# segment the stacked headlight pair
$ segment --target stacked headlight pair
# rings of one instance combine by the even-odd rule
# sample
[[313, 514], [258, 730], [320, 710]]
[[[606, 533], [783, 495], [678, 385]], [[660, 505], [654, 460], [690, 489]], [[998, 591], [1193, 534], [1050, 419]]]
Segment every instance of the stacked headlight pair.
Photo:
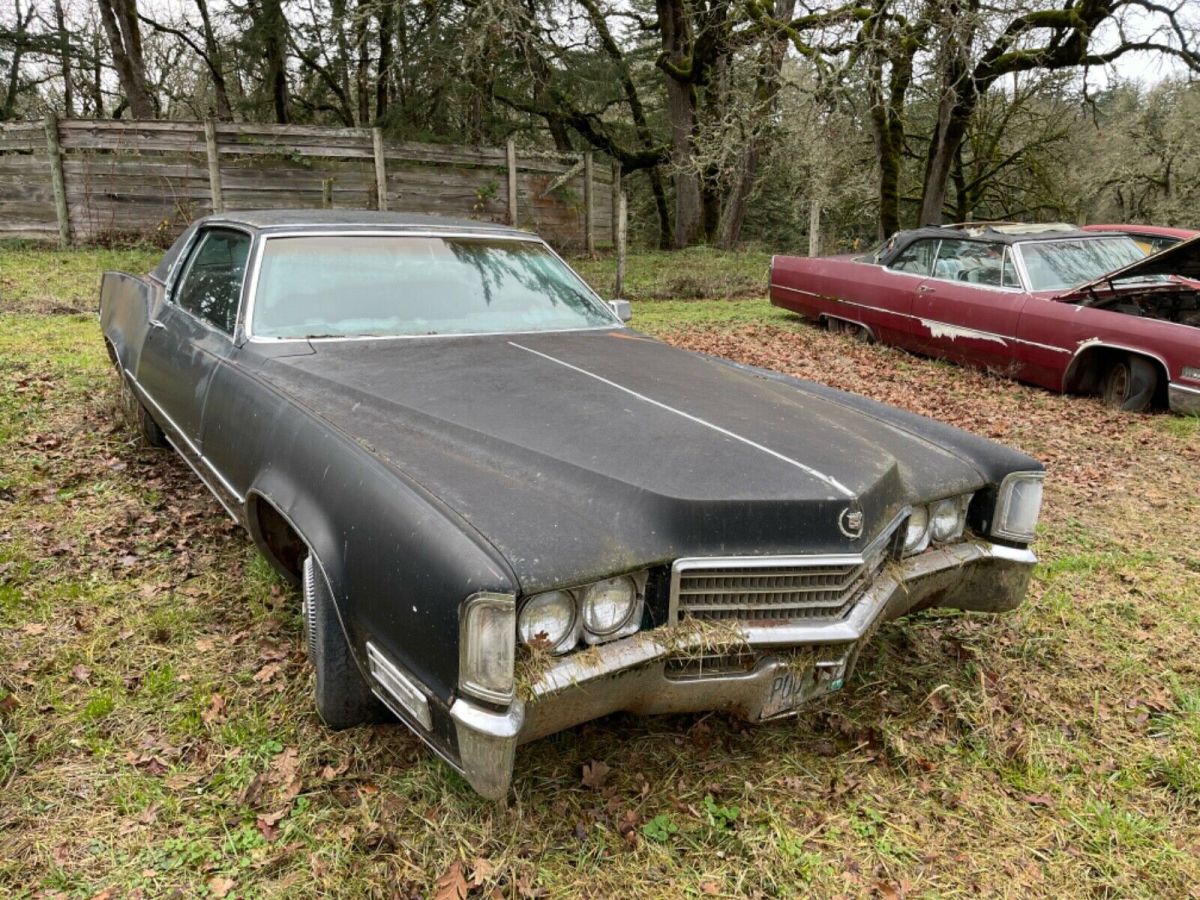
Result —
[[556, 590], [534, 595], [524, 602], [518, 615], [518, 636], [525, 645], [558, 654], [569, 652], [581, 642], [591, 645], [607, 642], [635, 633], [640, 626], [644, 598], [645, 572], [611, 578], [569, 590]]
[[914, 506], [909, 517], [905, 536], [904, 555], [911, 555], [922, 552], [933, 543], [943, 544], [957, 540], [963, 536], [966, 523], [966, 515], [972, 494], [965, 494], [939, 500], [927, 505]]

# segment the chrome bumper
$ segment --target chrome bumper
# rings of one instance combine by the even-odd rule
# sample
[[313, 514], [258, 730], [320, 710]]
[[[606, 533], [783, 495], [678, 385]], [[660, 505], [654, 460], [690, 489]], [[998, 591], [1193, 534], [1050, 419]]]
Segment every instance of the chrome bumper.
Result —
[[1168, 404], [1171, 411], [1182, 415], [1200, 415], [1200, 389], [1186, 386], [1173, 382], [1168, 384]]
[[1024, 598], [1036, 558], [1032, 551], [981, 542], [969, 542], [926, 552], [884, 569], [844, 619], [833, 623], [736, 624], [729, 632], [728, 650], [764, 651], [751, 672], [682, 679], [667, 676], [667, 662], [712, 648], [712, 631], [659, 628], [565, 657], [537, 675], [505, 713], [491, 711], [459, 697], [449, 710], [456, 727], [460, 771], [476, 791], [489, 799], [503, 799], [510, 787], [515, 747], [521, 744], [619, 710], [649, 714], [728, 710], [754, 722], [795, 711], [776, 713], [773, 699], [782, 689], [791, 690], [792, 668], [784, 648], [822, 647], [826, 657], [818, 662], [811, 697], [839, 688], [852, 669], [858, 651], [878, 625], [921, 607], [947, 607], [996, 613], [1017, 607]]

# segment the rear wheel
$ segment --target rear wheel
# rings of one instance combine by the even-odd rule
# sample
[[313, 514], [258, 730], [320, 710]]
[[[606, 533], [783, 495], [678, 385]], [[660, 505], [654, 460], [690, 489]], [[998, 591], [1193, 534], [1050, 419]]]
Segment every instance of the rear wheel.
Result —
[[1151, 408], [1158, 386], [1158, 371], [1154, 364], [1143, 357], [1131, 354], [1114, 360], [1104, 374], [1101, 384], [1101, 396], [1105, 405], [1111, 408], [1132, 412], [1142, 412]]
[[338, 730], [364, 724], [389, 721], [392, 717], [384, 705], [376, 698], [357, 666], [336, 611], [328, 585], [319, 565], [310, 552], [304, 563], [302, 583], [302, 606], [305, 622], [305, 638], [308, 652], [316, 670], [315, 700], [319, 715], [328, 727]]
[[826, 321], [829, 332], [842, 334], [865, 343], [871, 340], [870, 332], [866, 327], [860, 324], [842, 319], [830, 317]]

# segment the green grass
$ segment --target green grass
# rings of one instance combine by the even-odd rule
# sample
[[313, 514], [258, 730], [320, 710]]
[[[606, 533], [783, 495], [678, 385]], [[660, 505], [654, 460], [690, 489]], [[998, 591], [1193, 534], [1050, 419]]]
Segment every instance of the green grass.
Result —
[[[1028, 604], [1004, 618], [928, 612], [882, 628], [846, 689], [789, 722], [747, 727], [727, 716], [609, 717], [519, 749], [513, 798], [507, 808], [484, 803], [451, 771], [398, 726], [330, 732], [315, 717], [295, 600], [174, 455], [144, 449], [118, 417], [115, 388], [90, 309], [97, 274], [108, 265], [148, 269], [154, 252], [13, 250], [0, 248], [0, 472], [0, 894], [191, 896], [430, 896], [452, 864], [481, 883], [470, 896], [700, 896], [1187, 896], [1200, 882], [1200, 582], [1195, 535], [1200, 532], [1200, 451], [1191, 419], [1108, 415], [1090, 400], [1066, 398], [817, 331], [756, 299], [723, 298], [761, 260], [647, 255], [637, 258], [645, 298], [685, 268], [712, 267], [708, 300], [635, 300], [635, 324], [673, 342], [857, 389], [1016, 444], [1050, 465], [1038, 571]], [[584, 787], [580, 769], [596, 760], [612, 769], [601, 790]], [[588, 272], [599, 283], [607, 276], [603, 260]], [[89, 308], [85, 314], [50, 314], [63, 306]]]
[[[625, 297], [631, 301], [671, 299], [680, 300], [741, 298], [766, 296], [770, 253], [763, 251], [720, 251], [704, 247], [694, 247], [668, 255], [658, 252], [634, 252], [627, 255]], [[569, 260], [572, 266], [605, 298], [614, 296], [616, 260], [609, 254], [594, 258], [576, 257]]]

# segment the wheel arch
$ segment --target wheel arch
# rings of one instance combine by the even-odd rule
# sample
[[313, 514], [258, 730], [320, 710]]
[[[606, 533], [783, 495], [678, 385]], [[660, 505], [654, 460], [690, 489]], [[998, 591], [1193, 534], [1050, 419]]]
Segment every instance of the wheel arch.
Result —
[[874, 342], [879, 342], [877, 337], [870, 325], [863, 322], [851, 319], [843, 316], [823, 312], [818, 315], [818, 323], [828, 327], [830, 321], [836, 321], [862, 328], [866, 333], [869, 339]]
[[1064, 372], [1062, 383], [1062, 393], [1094, 394], [1099, 392], [1101, 379], [1106, 368], [1115, 358], [1128, 355], [1140, 356], [1153, 364], [1159, 376], [1159, 382], [1155, 398], [1156, 405], [1165, 398], [1169, 375], [1168, 367], [1162, 357], [1155, 353], [1139, 347], [1133, 347], [1098, 340], [1083, 343], [1079, 346]]

